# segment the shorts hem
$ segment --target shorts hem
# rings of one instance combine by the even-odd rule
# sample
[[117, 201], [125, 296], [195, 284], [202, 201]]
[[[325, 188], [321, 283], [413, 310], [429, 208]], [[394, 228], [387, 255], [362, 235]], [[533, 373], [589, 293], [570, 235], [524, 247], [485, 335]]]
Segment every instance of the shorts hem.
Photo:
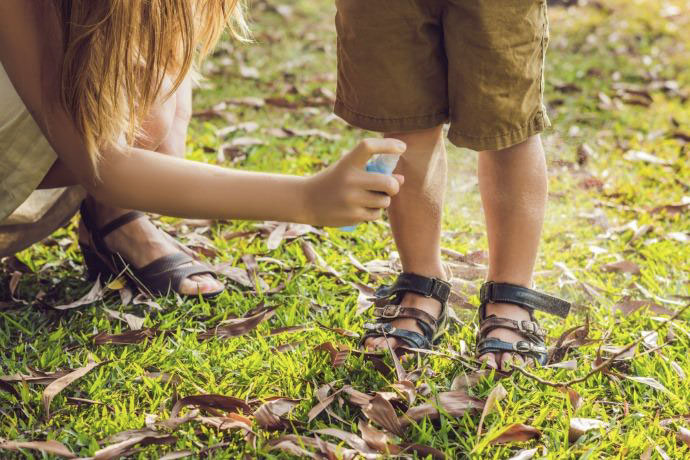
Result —
[[456, 147], [466, 148], [477, 151], [494, 150], [502, 150], [525, 141], [529, 138], [546, 130], [551, 124], [549, 119], [545, 111], [541, 110], [531, 119], [528, 125], [521, 128], [494, 136], [481, 137], [468, 135], [461, 132], [457, 129], [451, 127], [448, 133], [448, 138]]
[[353, 126], [358, 128], [376, 132], [387, 132], [408, 131], [432, 128], [447, 123], [449, 117], [446, 111], [426, 115], [400, 118], [386, 118], [376, 117], [360, 113], [352, 109], [345, 104], [341, 100], [337, 99], [334, 106], [334, 113]]

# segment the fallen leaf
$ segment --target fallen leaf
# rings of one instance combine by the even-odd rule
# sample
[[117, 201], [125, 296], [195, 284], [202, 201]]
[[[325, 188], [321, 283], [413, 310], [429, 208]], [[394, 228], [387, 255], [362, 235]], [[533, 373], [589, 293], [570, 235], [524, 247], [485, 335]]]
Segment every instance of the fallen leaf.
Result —
[[482, 429], [484, 420], [487, 415], [492, 412], [495, 407], [496, 403], [500, 401], [505, 398], [508, 394], [504, 387], [499, 383], [492, 389], [492, 390], [488, 396], [481, 415], [478, 427], [477, 434], [477, 438], [481, 437]]
[[635, 161], [648, 163], [653, 164], [665, 165], [669, 165], [672, 163], [649, 153], [643, 151], [633, 150], [628, 150], [623, 156], [623, 158], [629, 161]]
[[95, 452], [92, 460], [109, 460], [116, 459], [123, 455], [128, 449], [136, 445], [165, 444], [171, 444], [177, 441], [176, 437], [166, 434], [162, 434], [152, 430], [147, 429], [145, 430], [130, 430], [118, 438], [125, 438]]
[[251, 315], [240, 318], [235, 318], [226, 320], [214, 328], [202, 333], [198, 335], [199, 340], [206, 340], [213, 337], [226, 338], [240, 336], [245, 334], [256, 328], [262, 322], [272, 317], [275, 313], [276, 307], [263, 307], [257, 312]]
[[456, 375], [451, 384], [450, 391], [465, 391], [473, 387], [479, 383], [482, 378], [488, 377], [491, 373], [489, 369], [484, 369], [486, 370], [475, 371], [468, 374], [464, 373]]
[[326, 342], [321, 344], [314, 348], [315, 351], [325, 351], [330, 354], [332, 366], [336, 368], [342, 366], [346, 360], [350, 353], [350, 348], [343, 344], [334, 344], [330, 342]]
[[618, 262], [606, 264], [602, 266], [602, 270], [606, 272], [626, 273], [635, 274], [640, 274], [640, 267], [632, 261], [623, 260]]
[[39, 441], [4, 441], [0, 440], [0, 450], [9, 450], [16, 451], [23, 449], [40, 450], [40, 451], [66, 458], [76, 458], [76, 455], [72, 452], [63, 444], [55, 440]]
[[238, 411], [245, 414], [249, 414], [252, 412], [250, 406], [243, 400], [233, 397], [216, 394], [202, 394], [200, 395], [194, 395], [185, 397], [177, 401], [174, 405], [171, 411], [171, 418], [177, 417], [181, 409], [190, 405], [213, 412], [214, 408], [222, 411], [234, 413]]
[[282, 416], [290, 412], [300, 401], [296, 400], [284, 398], [278, 398], [264, 403], [253, 413], [259, 426], [267, 430], [281, 430], [290, 428], [290, 423], [282, 418]]
[[587, 418], [571, 418], [568, 437], [570, 442], [573, 443], [575, 442], [583, 435], [588, 431], [596, 429], [602, 429], [607, 428], [608, 424], [600, 420]]
[[372, 298], [374, 297], [375, 293], [374, 289], [366, 285], [356, 282], [350, 284], [358, 291], [357, 308], [357, 315], [360, 315], [367, 311], [373, 304]]
[[676, 313], [650, 300], [635, 300], [625, 299], [612, 307], [612, 312], [619, 311], [625, 316], [627, 316], [643, 308], [646, 308], [658, 315], [666, 315], [671, 316]]
[[653, 215], [664, 212], [669, 215], [679, 214], [686, 211], [689, 206], [690, 208], [690, 201], [685, 203], [675, 204], [670, 204], [666, 205], [658, 206], [648, 211]]
[[17, 374], [8, 375], [4, 376], [0, 376], [0, 381], [13, 383], [14, 382], [26, 382], [47, 385], [61, 377], [62, 377], [74, 371], [71, 369], [59, 370], [51, 373], [47, 373], [30, 368], [31, 375]]
[[332, 387], [332, 382], [321, 386], [316, 392], [317, 398], [320, 402], [311, 408], [308, 414], [308, 423], [309, 423], [332, 404], [338, 394], [348, 388], [348, 385], [342, 388], [329, 395], [330, 390]]
[[9, 283], [10, 296], [14, 299], [15, 297], [15, 292], [18, 286], [20, 280], [23, 274], [22, 272], [18, 271], [14, 271], [11, 275]]
[[541, 437], [541, 431], [531, 426], [520, 423], [514, 423], [499, 432], [496, 436], [492, 437], [490, 443], [493, 444], [503, 444], [513, 442], [522, 442]]
[[576, 370], [578, 365], [576, 360], [572, 359], [574, 360], [563, 361], [543, 366], [545, 368], [556, 368], [570, 370]]
[[577, 391], [571, 388], [567, 387], [557, 387], [558, 391], [567, 394], [570, 404], [574, 412], [578, 410], [582, 406], [583, 402], [582, 398]]
[[391, 403], [378, 394], [376, 394], [369, 403], [362, 411], [366, 417], [382, 426], [382, 427], [399, 436], [404, 436], [404, 427], [399, 420]]
[[234, 266], [234, 262], [226, 262], [214, 266], [214, 271], [225, 276], [236, 283], [249, 288], [255, 288], [254, 284], [250, 278], [248, 273], [245, 269], [238, 267]]
[[686, 446], [690, 447], [690, 430], [687, 429], [683, 427], [679, 427], [677, 432], [676, 433], [676, 437], [679, 441], [683, 442]]
[[154, 328], [145, 328], [143, 329], [126, 331], [124, 333], [113, 335], [103, 332], [99, 333], [93, 337], [93, 340], [96, 345], [112, 344], [119, 345], [138, 344], [147, 339], [156, 337], [164, 332]]
[[55, 396], [72, 383], [85, 375], [93, 369], [101, 364], [91, 361], [85, 366], [77, 369], [59, 378], [48, 385], [44, 390], [42, 397], [43, 406], [45, 411], [46, 419], [50, 418], [50, 405]]
[[323, 429], [315, 430], [315, 433], [334, 437], [343, 441], [352, 448], [363, 454], [375, 454], [377, 451], [371, 448], [364, 439], [357, 435], [346, 431], [334, 428], [327, 428]]
[[286, 223], [280, 223], [270, 234], [266, 242], [268, 250], [272, 251], [278, 248], [282, 242], [285, 234], [287, 230], [288, 224]]
[[323, 271], [332, 275], [339, 279], [343, 276], [336, 270], [326, 263], [324, 259], [318, 254], [310, 243], [303, 239], [300, 243], [301, 248], [307, 260]]
[[526, 450], [522, 450], [508, 460], [527, 460], [531, 459], [535, 456], [537, 452], [537, 448], [533, 448], [533, 449]]
[[290, 326], [282, 327], [270, 330], [269, 335], [272, 336], [281, 334], [286, 333], [290, 333], [303, 331], [308, 329], [308, 325], [298, 325], [294, 326]]
[[651, 387], [657, 390], [661, 391], [670, 395], [671, 393], [667, 388], [662, 385], [659, 381], [651, 377], [647, 377], [631, 376], [626, 375], [625, 378]]
[[104, 311], [111, 317], [123, 321], [127, 323], [131, 330], [140, 330], [145, 322], [145, 318], [142, 318], [132, 314], [126, 313], [121, 313], [104, 307]]
[[439, 407], [448, 415], [454, 417], [460, 417], [469, 411], [477, 411], [483, 409], [486, 404], [484, 400], [472, 397], [463, 391], [450, 391], [440, 393], [430, 402], [413, 407], [407, 410], [405, 414], [402, 422], [405, 426], [409, 424], [409, 420], [419, 421], [426, 417], [436, 420], [439, 416]]
[[356, 332], [341, 328], [334, 328], [327, 326], [323, 324], [316, 320], [316, 324], [321, 328], [335, 333], [342, 336], [350, 337], [355, 338], [359, 338], [360, 334], [356, 333]]
[[89, 292], [79, 299], [73, 302], [66, 304], [55, 306], [52, 308], [59, 310], [63, 310], [72, 309], [101, 300], [105, 296], [105, 291], [101, 283], [99, 275], [94, 283]]

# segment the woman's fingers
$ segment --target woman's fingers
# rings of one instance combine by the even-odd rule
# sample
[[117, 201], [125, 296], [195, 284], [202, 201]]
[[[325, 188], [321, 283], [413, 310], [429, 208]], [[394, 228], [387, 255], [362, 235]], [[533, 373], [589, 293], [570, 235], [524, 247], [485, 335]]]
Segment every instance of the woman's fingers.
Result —
[[364, 207], [374, 209], [384, 209], [389, 207], [391, 203], [391, 197], [384, 193], [365, 191], [362, 203]]
[[360, 181], [362, 186], [367, 190], [374, 192], [379, 192], [384, 193], [389, 196], [395, 196], [399, 191], [404, 179], [401, 181], [402, 176], [396, 177], [392, 175], [387, 175], [376, 173], [372, 173], [362, 172]]

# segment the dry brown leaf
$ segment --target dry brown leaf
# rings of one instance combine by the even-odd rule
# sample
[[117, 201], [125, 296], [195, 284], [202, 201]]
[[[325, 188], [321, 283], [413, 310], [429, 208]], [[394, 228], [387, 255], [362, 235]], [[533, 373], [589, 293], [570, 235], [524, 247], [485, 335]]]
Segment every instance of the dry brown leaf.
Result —
[[417, 390], [414, 383], [409, 380], [401, 380], [396, 383], [391, 385], [392, 389], [393, 388], [405, 398], [405, 403], [409, 406], [413, 404], [416, 398], [417, 394]]
[[48, 385], [44, 390], [42, 397], [43, 406], [45, 411], [46, 418], [50, 418], [50, 405], [55, 396], [61, 392], [65, 388], [78, 379], [82, 377], [96, 367], [102, 364], [91, 361], [85, 366], [77, 369], [57, 379]]
[[130, 430], [119, 434], [108, 439], [118, 439], [112, 444], [99, 450], [94, 453], [93, 460], [110, 460], [120, 458], [127, 450], [136, 445], [165, 444], [171, 444], [177, 441], [176, 437], [166, 434], [162, 434], [152, 430], [147, 429], [143, 430]]
[[519, 423], [515, 423], [510, 425], [491, 439], [490, 444], [503, 444], [513, 442], [524, 442], [535, 438], [537, 439], [541, 437], [541, 431], [531, 426]]
[[206, 410], [216, 415], [215, 409], [231, 413], [241, 412], [247, 414], [251, 414], [251, 407], [243, 400], [233, 397], [215, 394], [202, 394], [200, 395], [194, 395], [185, 397], [177, 401], [174, 405], [171, 411], [171, 418], [176, 418], [182, 408], [191, 405]]
[[120, 345], [137, 344], [147, 339], [156, 337], [160, 334], [165, 332], [154, 328], [143, 328], [145, 329], [133, 330], [124, 332], [124, 333], [112, 335], [104, 332], [99, 333], [93, 337], [93, 340], [96, 345], [111, 344]]
[[52, 308], [59, 310], [66, 310], [75, 308], [98, 301], [102, 299], [105, 294], [105, 290], [101, 283], [99, 275], [94, 283], [89, 292], [79, 299], [73, 302], [66, 304], [55, 306]]
[[685, 202], [678, 204], [671, 204], [659, 206], [652, 209], [648, 212], [653, 215], [664, 212], [669, 215], [673, 215], [678, 214], [685, 212], [690, 206], [690, 202]]
[[256, 312], [252, 312], [251, 316], [247, 316], [240, 318], [234, 318], [226, 320], [214, 328], [202, 333], [198, 335], [199, 340], [205, 340], [213, 337], [224, 338], [240, 336], [245, 334], [256, 328], [262, 322], [272, 317], [275, 313], [276, 307], [262, 307]]
[[4, 376], [0, 376], [0, 381], [11, 383], [18, 382], [23, 382], [47, 385], [73, 371], [73, 369], [60, 370], [50, 373], [39, 371], [35, 369], [29, 368], [31, 375], [17, 374], [13, 374]]
[[362, 409], [365, 416], [389, 431], [399, 436], [404, 436], [404, 427], [397, 416], [393, 407], [390, 402], [383, 398], [380, 394], [376, 394], [371, 400], [367, 406]]
[[382, 453], [389, 454], [397, 454], [400, 450], [398, 447], [390, 443], [390, 437], [384, 432], [377, 429], [370, 424], [359, 419], [358, 426], [362, 436], [362, 439], [366, 442], [368, 446]]
[[601, 267], [604, 272], [628, 273], [633, 274], [640, 274], [640, 267], [636, 263], [626, 260], [622, 260], [617, 262], [606, 264]]
[[104, 307], [104, 311], [111, 317], [115, 319], [123, 321], [127, 323], [131, 330], [140, 330], [145, 322], [145, 318], [142, 318], [132, 314], [118, 312]]
[[269, 430], [280, 430], [290, 428], [290, 423], [282, 418], [282, 416], [290, 412], [300, 401], [298, 400], [283, 398], [278, 398], [264, 403], [254, 412], [254, 416], [258, 424], [263, 428]]
[[478, 427], [477, 434], [477, 438], [481, 438], [482, 429], [484, 420], [487, 415], [492, 412], [495, 407], [496, 403], [500, 401], [505, 398], [508, 394], [504, 387], [499, 383], [492, 389], [492, 390], [488, 396], [481, 415]]
[[270, 336], [278, 335], [280, 334], [298, 332], [303, 331], [308, 329], [308, 325], [297, 325], [295, 326], [289, 326], [272, 329], [269, 333]]
[[408, 409], [403, 418], [402, 423], [408, 425], [410, 420], [418, 421], [428, 416], [431, 420], [439, 417], [439, 407], [448, 415], [454, 417], [460, 417], [469, 411], [480, 410], [485, 407], [485, 401], [480, 399], [469, 396], [465, 391], [450, 391], [439, 393], [433, 402], [422, 404]]
[[21, 449], [37, 450], [65, 458], [75, 458], [78, 457], [63, 444], [55, 440], [39, 441], [4, 441], [0, 440], [0, 450], [7, 450], [18, 451]]
[[570, 404], [574, 413], [582, 406], [583, 402], [582, 398], [577, 391], [571, 388], [567, 387], [557, 387], [558, 391], [567, 394]]
[[475, 371], [468, 374], [464, 373], [456, 375], [451, 384], [450, 391], [466, 391], [471, 388], [478, 384], [482, 379], [488, 377], [491, 373], [491, 369], [485, 369], [483, 370]]
[[679, 427], [676, 433], [675, 434], [678, 441], [683, 442], [686, 446], [690, 447], [690, 430], [687, 429], [683, 427]]
[[533, 458], [535, 456], [537, 452], [537, 448], [533, 448], [533, 449], [526, 450], [522, 450], [508, 460], [529, 460]]
[[266, 242], [268, 250], [272, 251], [278, 248], [282, 242], [288, 227], [288, 223], [279, 223], [276, 227], [270, 234]]
[[655, 314], [672, 316], [675, 312], [665, 307], [650, 300], [636, 300], [624, 299], [612, 307], [612, 312], [619, 311], [625, 316], [627, 316], [643, 308], [647, 308]]
[[318, 321], [316, 321], [316, 323], [320, 328], [333, 332], [342, 336], [350, 337], [355, 338], [359, 338], [360, 334], [356, 333], [356, 332], [341, 328], [334, 328], [327, 326], [323, 324]]
[[573, 359], [572, 360], [557, 362], [542, 367], [547, 368], [554, 368], [570, 370], [576, 370], [578, 365], [577, 360]]
[[629, 380], [649, 386], [659, 391], [661, 391], [670, 395], [671, 393], [667, 388], [662, 385], [659, 381], [651, 377], [630, 376], [626, 375], [624, 377]]
[[214, 266], [214, 271], [225, 276], [232, 281], [245, 287], [250, 288], [255, 288], [254, 284], [250, 278], [248, 273], [245, 269], [238, 267], [234, 266], [234, 262], [226, 262]]
[[14, 271], [11, 275], [10, 279], [9, 284], [10, 295], [12, 299], [15, 299], [15, 292], [18, 286], [20, 280], [23, 274], [22, 272], [18, 271]]
[[343, 388], [344, 393], [348, 394], [349, 398], [349, 402], [361, 408], [366, 407], [370, 403], [373, 398], [373, 396], [368, 395], [348, 386]]
[[321, 344], [314, 348], [315, 351], [324, 351], [328, 352], [331, 358], [331, 362], [332, 366], [336, 368], [341, 366], [344, 364], [350, 353], [350, 350], [348, 346], [343, 344], [334, 344], [330, 342], [326, 342]]
[[361, 283], [357, 282], [353, 282], [349, 283], [358, 291], [358, 300], [357, 298], [358, 305], [357, 310], [357, 314], [360, 315], [367, 311], [373, 304], [372, 298], [374, 297], [375, 293], [375, 289]]
[[315, 433], [331, 436], [341, 440], [360, 453], [365, 454], [375, 454], [377, 451], [369, 447], [366, 441], [356, 434], [334, 428], [326, 428], [324, 429], [315, 430]]
[[316, 392], [316, 396], [319, 401], [316, 405], [311, 408], [308, 414], [308, 424], [315, 418], [323, 411], [327, 409], [334, 401], [336, 397], [340, 393], [345, 390], [349, 388], [349, 386], [346, 386], [340, 389], [329, 395], [328, 394], [332, 387], [333, 383], [329, 383], [321, 386]]
[[569, 432], [568, 436], [571, 443], [573, 443], [588, 431], [596, 429], [601, 429], [605, 428], [609, 425], [601, 420], [586, 418], [571, 418], [570, 421]]

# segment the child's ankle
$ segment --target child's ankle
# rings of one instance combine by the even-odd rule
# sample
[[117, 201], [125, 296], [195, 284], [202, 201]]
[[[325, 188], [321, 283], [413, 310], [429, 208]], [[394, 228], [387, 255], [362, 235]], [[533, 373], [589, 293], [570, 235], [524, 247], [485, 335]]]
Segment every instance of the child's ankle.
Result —
[[517, 305], [508, 303], [491, 303], [486, 305], [486, 312], [487, 316], [494, 315], [498, 317], [513, 319], [518, 321], [525, 320], [530, 320], [530, 315], [527, 310]]

